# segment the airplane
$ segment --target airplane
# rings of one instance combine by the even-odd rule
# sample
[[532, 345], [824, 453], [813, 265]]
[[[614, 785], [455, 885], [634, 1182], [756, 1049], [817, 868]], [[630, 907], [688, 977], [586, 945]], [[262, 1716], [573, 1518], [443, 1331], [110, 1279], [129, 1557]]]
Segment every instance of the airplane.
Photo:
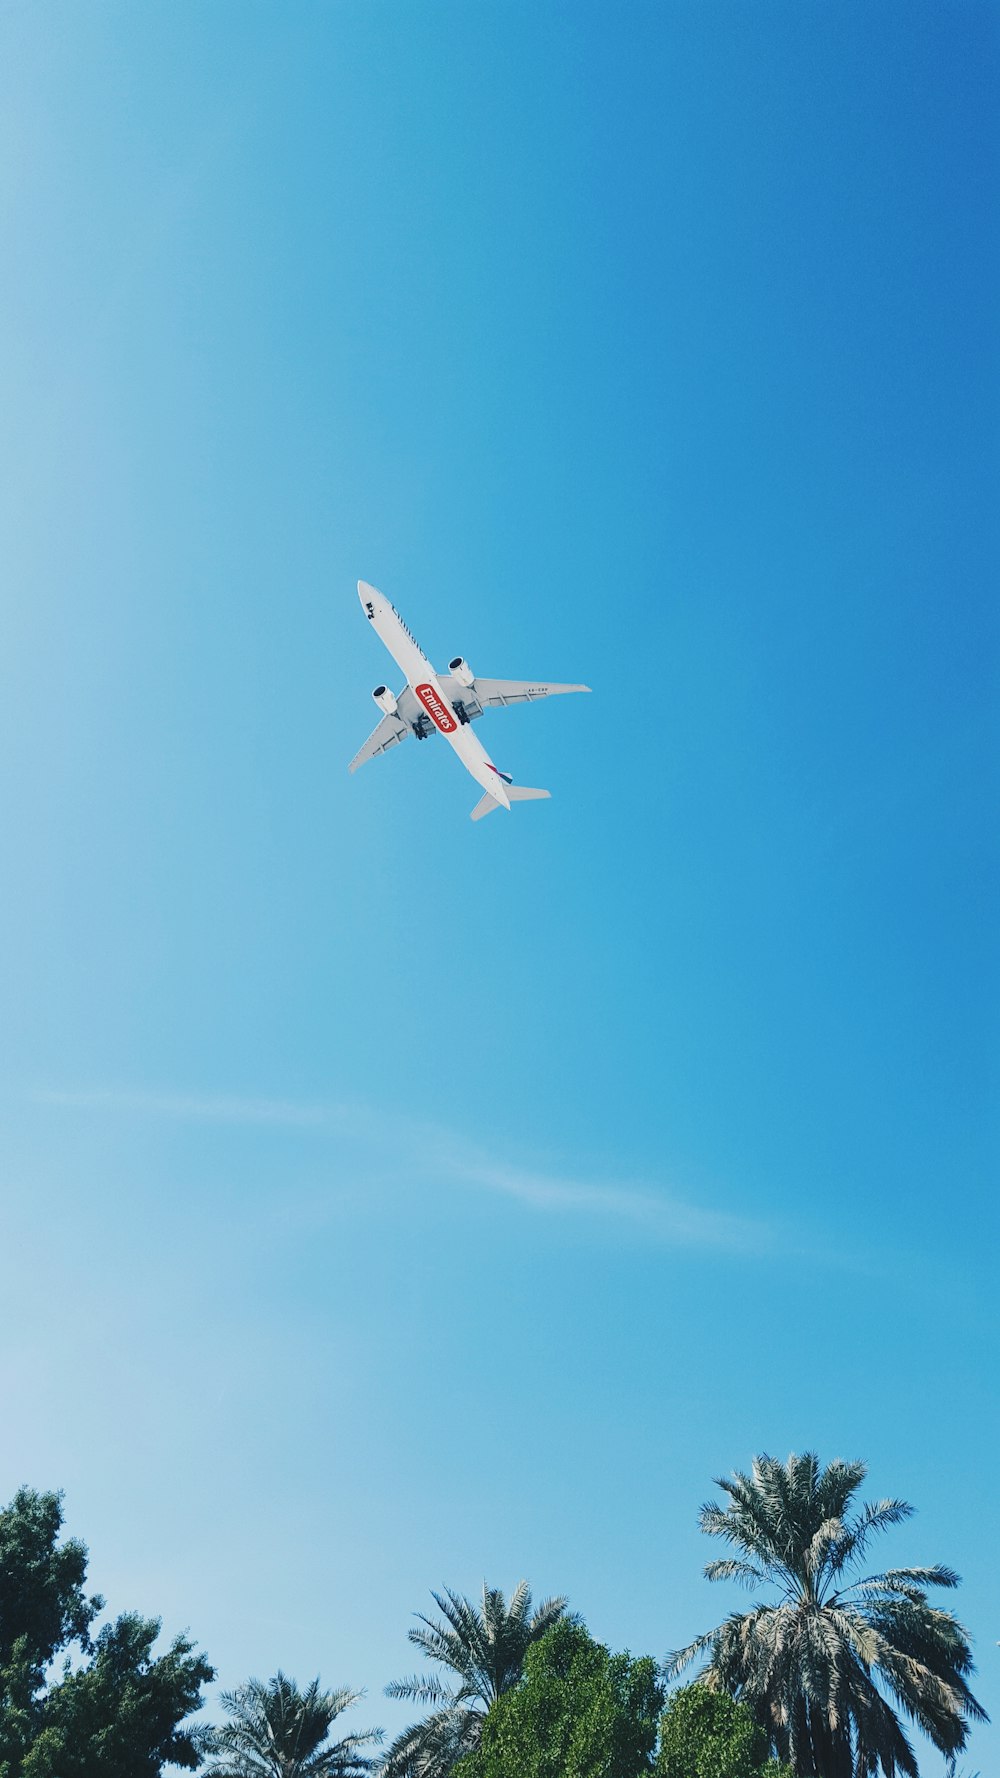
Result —
[[459, 656], [450, 661], [447, 674], [438, 674], [389, 600], [374, 587], [359, 580], [358, 593], [367, 618], [408, 681], [397, 697], [382, 683], [371, 693], [384, 716], [350, 764], [350, 773], [413, 734], [418, 740], [440, 732], [485, 793], [470, 815], [473, 822], [514, 802], [549, 798], [550, 791], [519, 786], [493, 764], [471, 726], [488, 707], [500, 707], [557, 694], [590, 691], [589, 686], [476, 678], [465, 660]]

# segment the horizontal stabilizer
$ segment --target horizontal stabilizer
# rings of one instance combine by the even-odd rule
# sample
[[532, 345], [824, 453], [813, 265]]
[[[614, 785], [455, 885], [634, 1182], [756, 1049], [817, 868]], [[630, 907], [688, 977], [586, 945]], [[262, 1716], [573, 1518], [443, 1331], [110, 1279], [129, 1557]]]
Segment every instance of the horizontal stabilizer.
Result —
[[[507, 784], [506, 789], [511, 803], [521, 801], [548, 799], [552, 795], [548, 790]], [[476, 822], [503, 805], [487, 791], [470, 815], [471, 819]]]

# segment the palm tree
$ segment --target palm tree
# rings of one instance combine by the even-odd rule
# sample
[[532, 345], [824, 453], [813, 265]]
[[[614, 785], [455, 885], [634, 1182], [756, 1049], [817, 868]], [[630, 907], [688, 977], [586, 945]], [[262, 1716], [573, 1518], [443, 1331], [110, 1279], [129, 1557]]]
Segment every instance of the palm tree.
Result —
[[709, 1580], [733, 1580], [754, 1590], [766, 1583], [779, 1588], [779, 1599], [730, 1616], [723, 1624], [669, 1658], [666, 1671], [673, 1676], [698, 1654], [709, 1654], [705, 1683], [743, 1699], [768, 1733], [778, 1756], [792, 1766], [797, 1778], [917, 1777], [917, 1762], [894, 1703], [923, 1730], [938, 1750], [952, 1759], [965, 1747], [970, 1719], [988, 1720], [965, 1682], [973, 1667], [967, 1633], [951, 1613], [934, 1607], [927, 1598], [928, 1586], [957, 1587], [960, 1578], [947, 1566], [909, 1567], [853, 1578], [873, 1536], [909, 1517], [913, 1509], [903, 1500], [888, 1499], [847, 1510], [867, 1472], [864, 1464], [835, 1461], [823, 1470], [813, 1453], [782, 1463], [765, 1455], [755, 1458], [750, 1477], [738, 1472], [717, 1484], [729, 1498], [726, 1506], [712, 1502], [701, 1509], [700, 1528], [733, 1544], [738, 1555], [706, 1565]]
[[389, 1750], [382, 1767], [383, 1778], [444, 1778], [458, 1759], [478, 1745], [486, 1710], [521, 1678], [526, 1649], [565, 1615], [566, 1599], [546, 1599], [533, 1613], [529, 1585], [521, 1580], [507, 1603], [501, 1590], [483, 1587], [481, 1606], [446, 1589], [443, 1595], [431, 1594], [445, 1621], [439, 1623], [418, 1612], [419, 1626], [408, 1631], [410, 1642], [456, 1677], [452, 1682], [433, 1676], [413, 1676], [386, 1687], [387, 1696], [434, 1706], [431, 1714], [399, 1735]]
[[376, 1764], [362, 1750], [378, 1743], [383, 1736], [380, 1730], [359, 1732], [332, 1743], [328, 1740], [332, 1724], [341, 1712], [359, 1700], [363, 1693], [346, 1688], [324, 1693], [317, 1678], [303, 1691], [280, 1671], [266, 1684], [253, 1678], [234, 1692], [222, 1693], [222, 1703], [232, 1719], [222, 1728], [209, 1731], [207, 1751], [216, 1756], [205, 1770], [205, 1778], [361, 1778]]

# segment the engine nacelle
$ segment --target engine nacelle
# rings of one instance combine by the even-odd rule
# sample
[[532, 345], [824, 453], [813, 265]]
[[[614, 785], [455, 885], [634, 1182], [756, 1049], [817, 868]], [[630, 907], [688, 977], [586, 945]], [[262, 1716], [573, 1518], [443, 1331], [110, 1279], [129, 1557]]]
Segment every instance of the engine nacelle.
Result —
[[471, 689], [475, 682], [473, 673], [467, 662], [461, 657], [457, 657], [449, 662], [449, 672], [464, 689]]
[[374, 688], [372, 695], [375, 702], [386, 715], [392, 716], [397, 713], [397, 699], [387, 686], [383, 684]]

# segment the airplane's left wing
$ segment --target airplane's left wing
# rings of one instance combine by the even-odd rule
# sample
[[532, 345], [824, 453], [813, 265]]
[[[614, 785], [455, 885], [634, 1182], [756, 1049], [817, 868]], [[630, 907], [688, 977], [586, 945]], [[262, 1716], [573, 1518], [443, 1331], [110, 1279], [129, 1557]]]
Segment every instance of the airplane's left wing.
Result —
[[407, 724], [394, 714], [384, 716], [350, 764], [349, 771], [352, 773], [369, 760], [385, 752], [399, 742], [405, 739], [409, 731]]
[[591, 688], [585, 685], [555, 683], [510, 681], [480, 678], [476, 677], [474, 684], [474, 695], [483, 708], [534, 700], [552, 695], [577, 692], [589, 692]]

